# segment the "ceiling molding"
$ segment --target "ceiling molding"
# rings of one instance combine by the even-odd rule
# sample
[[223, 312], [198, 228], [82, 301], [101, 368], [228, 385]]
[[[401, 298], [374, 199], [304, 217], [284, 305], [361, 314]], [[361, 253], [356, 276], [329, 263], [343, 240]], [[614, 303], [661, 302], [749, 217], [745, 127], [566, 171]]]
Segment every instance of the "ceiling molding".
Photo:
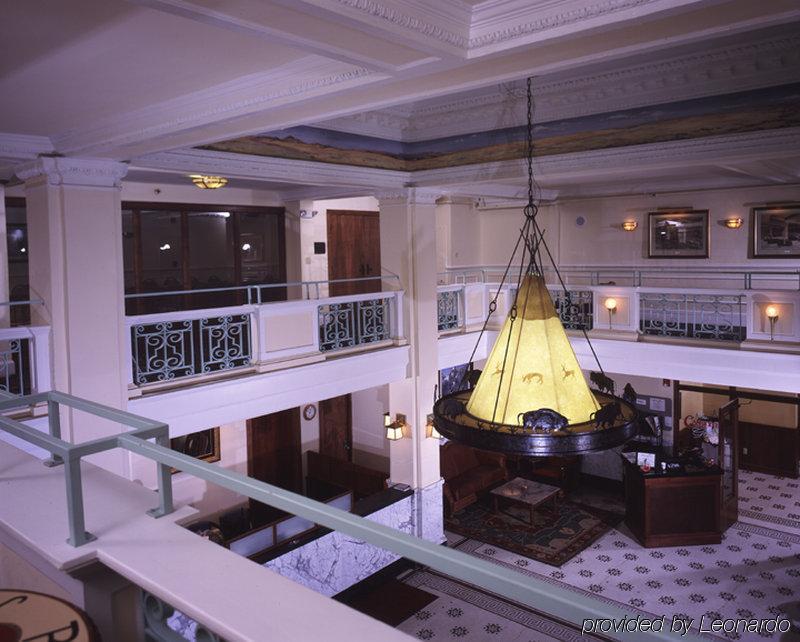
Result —
[[5, 161], [18, 161], [34, 159], [40, 155], [53, 153], [54, 149], [53, 145], [49, 138], [44, 136], [37, 136], [0, 132], [0, 160]]
[[54, 138], [53, 143], [58, 152], [66, 154], [98, 154], [104, 150], [115, 149], [176, 132], [250, 114], [338, 90], [354, 87], [384, 77], [363, 67], [351, 67], [315, 56], [308, 56], [265, 73], [250, 75], [141, 109], [101, 120], [84, 129], [72, 131]]
[[407, 172], [387, 170], [240, 154], [197, 149], [189, 149], [148, 155], [132, 160], [132, 167], [139, 169], [157, 169], [188, 173], [202, 173], [275, 182], [287, 182], [299, 185], [307, 185], [343, 187], [400, 188], [407, 184], [411, 175]]
[[[671, 102], [705, 97], [800, 82], [800, 34], [718, 47], [705, 51], [592, 73], [550, 79], [545, 75], [534, 82], [536, 103], [535, 120], [540, 123]], [[495, 128], [519, 126], [525, 123], [524, 84], [520, 82], [492, 86], [457, 96], [418, 102], [403, 107], [365, 112], [314, 124], [321, 128], [406, 142], [414, 142], [460, 135], [486, 130], [488, 122]]]
[[120, 187], [122, 181], [128, 170], [128, 164], [108, 160], [78, 159], [58, 157], [41, 157], [15, 168], [15, 174], [19, 179], [26, 182], [41, 177], [51, 185], [64, 185], [88, 187]]

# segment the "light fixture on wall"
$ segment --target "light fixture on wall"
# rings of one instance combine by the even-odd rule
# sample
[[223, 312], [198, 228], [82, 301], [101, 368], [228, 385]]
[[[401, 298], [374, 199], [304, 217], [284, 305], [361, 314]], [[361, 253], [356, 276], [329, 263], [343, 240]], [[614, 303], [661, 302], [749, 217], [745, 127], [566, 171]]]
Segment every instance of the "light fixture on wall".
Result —
[[765, 313], [769, 321], [770, 325], [770, 341], [774, 340], [774, 328], [776, 323], [779, 319], [779, 311], [776, 305], [770, 304], [765, 309]]
[[631, 232], [636, 230], [638, 226], [638, 221], [634, 220], [627, 220], [622, 223], [622, 228], [624, 231]]
[[436, 429], [434, 422], [434, 415], [430, 413], [427, 417], [426, 430], [426, 438], [434, 439], [439, 440], [443, 437], [441, 435]]
[[403, 438], [403, 429], [406, 425], [405, 419], [405, 415], [400, 414], [396, 414], [396, 418], [393, 422], [388, 412], [384, 414], [384, 426], [386, 430], [386, 439], [393, 441]]
[[194, 184], [194, 185], [201, 189], [216, 189], [224, 187], [228, 183], [228, 179], [220, 176], [215, 176], [194, 174], [189, 176]]
[[742, 227], [743, 223], [743, 219], [739, 217], [731, 217], [724, 219], [723, 223], [727, 228], [732, 229], [738, 229]]
[[617, 301], [614, 297], [610, 297], [605, 299], [604, 303], [604, 307], [607, 309], [609, 317], [609, 329], [613, 328], [612, 327], [612, 315], [616, 312], [617, 308]]

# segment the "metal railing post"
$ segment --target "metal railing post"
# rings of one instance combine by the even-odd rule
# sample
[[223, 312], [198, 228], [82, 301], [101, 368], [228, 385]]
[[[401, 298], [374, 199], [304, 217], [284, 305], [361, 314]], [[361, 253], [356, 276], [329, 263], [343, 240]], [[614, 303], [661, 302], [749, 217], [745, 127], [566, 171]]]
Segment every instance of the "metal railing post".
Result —
[[[60, 407], [57, 401], [47, 400], [48, 414], [48, 421], [49, 433], [53, 438], [61, 439]], [[51, 454], [51, 457], [44, 461], [44, 466], [53, 467], [63, 464], [64, 460], [57, 454]]]
[[69, 456], [64, 462], [64, 470], [66, 486], [67, 512], [70, 535], [67, 542], [74, 547], [78, 547], [90, 541], [95, 540], [95, 536], [85, 530], [85, 524], [80, 464], [80, 456]]
[[[172, 485], [172, 474], [169, 466], [157, 462], [158, 491], [159, 497], [159, 506], [146, 512], [154, 518], [162, 517], [174, 511]], [[170, 448], [169, 427], [165, 426], [162, 433], [154, 439], [156, 444], [165, 448]]]

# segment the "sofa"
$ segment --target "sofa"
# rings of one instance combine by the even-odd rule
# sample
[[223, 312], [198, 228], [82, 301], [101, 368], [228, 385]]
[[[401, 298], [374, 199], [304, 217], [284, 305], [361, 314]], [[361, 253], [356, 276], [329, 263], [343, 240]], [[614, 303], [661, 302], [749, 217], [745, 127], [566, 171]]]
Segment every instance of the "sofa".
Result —
[[454, 442], [448, 442], [440, 448], [440, 461], [441, 473], [444, 480], [443, 492], [445, 503], [445, 515], [450, 516], [475, 502], [480, 494], [500, 483], [508, 480], [505, 455], [471, 448]]

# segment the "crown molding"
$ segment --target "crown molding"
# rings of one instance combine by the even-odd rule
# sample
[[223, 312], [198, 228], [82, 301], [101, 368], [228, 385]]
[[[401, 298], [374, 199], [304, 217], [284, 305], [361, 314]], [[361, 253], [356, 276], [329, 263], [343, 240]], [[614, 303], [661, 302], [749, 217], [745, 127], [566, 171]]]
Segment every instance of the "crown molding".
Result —
[[54, 149], [52, 144], [49, 138], [44, 136], [26, 135], [0, 132], [0, 159], [10, 161], [18, 161], [34, 159], [40, 155], [53, 153]]
[[288, 159], [195, 149], [188, 149], [151, 154], [134, 159], [130, 164], [139, 169], [156, 169], [187, 173], [200, 173], [277, 182], [333, 187], [399, 188], [408, 183], [410, 173], [406, 172]]
[[398, 190], [378, 191], [373, 194], [381, 203], [387, 203], [398, 204], [402, 203], [409, 204], [435, 204], [438, 199], [444, 194], [441, 188], [430, 188], [408, 187]]
[[128, 170], [127, 164], [114, 161], [57, 157], [41, 157], [33, 161], [21, 165], [15, 169], [16, 176], [25, 182], [43, 178], [48, 184], [56, 186], [60, 185], [90, 187], [121, 187], [121, 182]]
[[315, 56], [308, 56], [264, 73], [250, 75], [148, 107], [101, 120], [84, 129], [70, 131], [53, 139], [57, 152], [68, 154], [88, 154], [122, 147], [158, 137], [167, 136], [176, 132], [254, 113], [334, 91], [350, 88], [385, 77], [366, 68], [349, 66]]
[[[541, 77], [534, 81], [536, 103], [535, 120], [540, 123], [673, 102], [678, 98], [686, 100], [800, 82], [800, 34], [717, 47], [709, 50], [591, 73], [558, 78]], [[482, 89], [459, 96], [414, 103], [405, 107], [364, 112], [315, 124], [316, 126], [344, 132], [407, 142], [417, 142], [487, 130], [487, 122], [495, 124], [494, 128], [520, 126], [525, 124], [524, 83], [516, 82]]]

